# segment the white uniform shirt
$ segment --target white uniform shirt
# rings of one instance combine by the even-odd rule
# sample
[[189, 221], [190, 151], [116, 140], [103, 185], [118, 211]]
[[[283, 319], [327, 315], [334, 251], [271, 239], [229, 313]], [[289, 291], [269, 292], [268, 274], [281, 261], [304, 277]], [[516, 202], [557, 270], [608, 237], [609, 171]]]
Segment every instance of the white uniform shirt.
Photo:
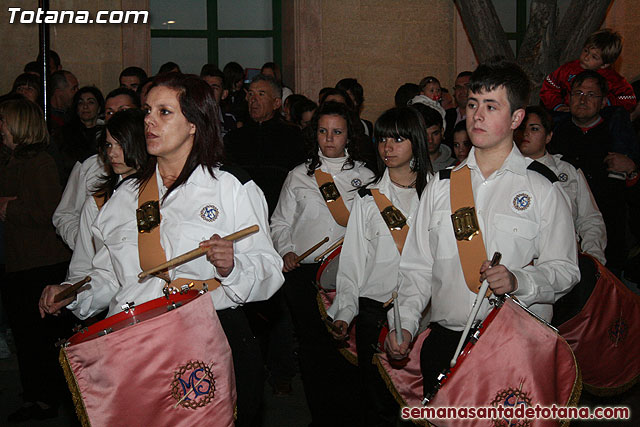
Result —
[[[498, 251], [502, 254], [502, 263], [517, 277], [518, 287], [514, 294], [523, 303], [546, 320], [552, 317], [552, 304], [571, 289], [580, 277], [577, 261], [577, 251], [570, 208], [559, 182], [552, 184], [544, 175], [526, 168], [533, 160], [524, 157], [514, 145], [511, 152], [499, 169], [486, 179], [482, 176], [475, 158], [475, 147], [471, 150], [468, 159], [454, 169], [469, 165], [476, 211], [488, 258]], [[476, 296], [467, 286], [463, 274], [451, 220], [450, 181], [436, 176], [428, 185], [421, 198], [414, 226], [410, 229], [400, 262], [399, 298], [402, 326], [415, 336], [422, 311], [431, 299], [431, 321], [453, 330], [463, 330]], [[478, 320], [484, 319], [491, 309], [485, 300], [478, 315]], [[391, 330], [395, 328], [392, 313], [388, 318]]]
[[[259, 232], [234, 242], [234, 268], [228, 277], [222, 279], [222, 285], [209, 293], [217, 310], [233, 307], [252, 301], [266, 300], [274, 294], [283, 283], [282, 260], [274, 250], [268, 231], [266, 203], [262, 192], [252, 180], [243, 184], [230, 173], [215, 168], [215, 180], [204, 168], [198, 167], [185, 183], [171, 193], [161, 205], [160, 241], [168, 260], [198, 247], [199, 243], [215, 234], [224, 236], [255, 224], [260, 226]], [[100, 248], [93, 260], [91, 290], [79, 293], [77, 301], [67, 307], [90, 316], [109, 305], [109, 316], [120, 311], [123, 303], [133, 301], [138, 305], [161, 296], [165, 281], [152, 276], [139, 282], [137, 276], [142, 270], [139, 263], [136, 212], [138, 205], [138, 190], [132, 180], [120, 186], [99, 213], [92, 227], [93, 239]], [[187, 278], [204, 280], [219, 277], [214, 266], [203, 256], [169, 270], [170, 279]], [[158, 185], [161, 197], [167, 192], [157, 172]]]
[[104, 164], [98, 155], [93, 155], [85, 160], [82, 164], [77, 162], [73, 168], [59, 204], [53, 215], [52, 220], [58, 234], [69, 247], [74, 251], [78, 232], [81, 212], [86, 199], [90, 198], [95, 188], [96, 182], [106, 173]]
[[591, 192], [587, 182], [581, 170], [577, 169], [568, 162], [561, 160], [562, 155], [552, 155], [547, 153], [537, 160], [551, 169], [557, 176], [563, 188], [569, 197], [571, 205], [574, 223], [576, 232], [580, 239], [581, 250], [593, 256], [604, 265], [606, 264], [605, 251], [607, 240], [605, 223]]
[[[346, 228], [341, 226], [335, 222], [320, 192], [314, 175], [307, 175], [307, 162], [295, 167], [288, 175], [283, 185], [276, 208], [271, 219], [271, 233], [275, 248], [282, 257], [289, 252], [295, 252], [298, 256], [328, 236], [330, 241], [308, 256], [302, 263], [312, 263], [315, 257], [328, 248], [331, 244], [344, 236]], [[354, 167], [350, 169], [341, 169], [346, 158], [332, 159], [321, 157], [321, 163], [320, 170], [331, 174], [346, 206], [349, 209], [359, 187], [365, 185], [373, 179], [373, 173], [360, 162], [355, 162]]]
[[[342, 320], [350, 324], [359, 311], [358, 297], [364, 297], [383, 302], [390, 298], [393, 291], [397, 289], [398, 270], [400, 261], [400, 254], [389, 229], [382, 217], [379, 209], [372, 196], [355, 197], [351, 208], [351, 212], [340, 257], [340, 263], [336, 281], [337, 294], [334, 301], [327, 313], [335, 320]], [[379, 182], [367, 187], [371, 189], [379, 189], [406, 218], [408, 226], [412, 228], [414, 221], [414, 214], [417, 208], [419, 199], [415, 188], [405, 189], [397, 187], [390, 182], [388, 168]]]

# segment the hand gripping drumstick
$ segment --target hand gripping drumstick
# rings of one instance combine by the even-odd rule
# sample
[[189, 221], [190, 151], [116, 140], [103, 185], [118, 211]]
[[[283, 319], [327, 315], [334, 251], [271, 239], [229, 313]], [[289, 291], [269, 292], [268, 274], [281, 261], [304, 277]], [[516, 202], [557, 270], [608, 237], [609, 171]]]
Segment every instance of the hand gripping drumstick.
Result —
[[299, 256], [295, 259], [295, 263], [297, 264], [298, 263], [307, 257], [312, 253], [315, 251], [324, 244], [329, 241], [329, 237], [325, 237], [322, 241], [319, 242]]
[[397, 292], [393, 290], [392, 296], [394, 303], [393, 309], [394, 311], [394, 320], [396, 335], [396, 340], [398, 345], [401, 345], [403, 342], [403, 338], [401, 321], [400, 316], [398, 300], [397, 301], [398, 296]]
[[56, 303], [62, 301], [67, 298], [75, 294], [84, 284], [88, 283], [92, 279], [87, 275], [85, 278], [78, 282], [65, 289], [54, 296], [54, 302]]
[[[452, 368], [456, 365], [457, 359], [462, 348], [464, 342], [478, 313], [489, 285], [488, 281], [485, 278], [474, 302], [471, 313], [468, 319], [453, 357], [450, 362], [450, 368]], [[501, 252], [495, 252], [490, 263], [490, 267], [498, 265], [501, 259]]]
[[337, 241], [333, 244], [331, 246], [318, 256], [314, 258], [314, 262], [319, 262], [323, 257], [331, 252], [336, 248], [341, 245], [344, 241], [344, 237], [343, 237]]
[[[206, 252], [206, 248], [199, 247], [172, 259], [162, 264], [148, 270], [142, 272], [137, 276], [141, 279], [163, 270], [183, 264], [201, 256]], [[254, 233], [259, 231], [259, 225], [253, 225], [244, 229], [243, 229], [222, 238], [228, 241], [233, 241]]]

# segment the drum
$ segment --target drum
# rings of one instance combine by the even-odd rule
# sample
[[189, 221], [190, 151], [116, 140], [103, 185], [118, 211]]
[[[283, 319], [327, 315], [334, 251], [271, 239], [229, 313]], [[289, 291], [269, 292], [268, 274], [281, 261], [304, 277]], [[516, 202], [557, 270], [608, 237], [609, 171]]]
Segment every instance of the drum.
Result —
[[[318, 307], [322, 318], [331, 321], [331, 319], [326, 312], [333, 303], [336, 293], [336, 279], [339, 266], [340, 253], [343, 246], [339, 246], [327, 256], [319, 268], [316, 275], [316, 283], [319, 289], [317, 296]], [[357, 366], [357, 354], [355, 338], [355, 326], [352, 321], [349, 331], [349, 335], [347, 340], [336, 343], [341, 354], [351, 363]], [[330, 326], [327, 326], [328, 331]]]
[[[537, 404], [544, 406], [565, 406], [577, 404], [580, 392], [580, 381], [578, 369], [569, 346], [554, 330], [541, 322], [512, 299], [507, 298], [501, 306], [495, 307], [474, 333], [459, 357], [455, 367], [440, 376], [438, 386], [428, 403], [429, 407], [475, 407], [520, 406], [533, 407]], [[404, 368], [396, 369], [390, 365], [386, 355], [380, 354], [373, 359], [379, 366], [387, 384], [401, 406], [421, 406], [423, 397], [420, 353], [424, 340], [430, 332], [429, 328], [417, 337]], [[476, 419], [471, 420], [430, 418], [429, 421], [438, 426], [485, 425], [491, 421]], [[557, 425], [557, 420], [530, 420], [532, 425]], [[512, 419], [496, 425], [520, 425], [521, 420]]]
[[128, 304], [122, 312], [107, 318], [73, 335], [63, 346], [60, 353], [60, 359], [82, 426], [137, 425], [199, 425], [233, 426], [236, 395], [231, 351], [211, 299], [208, 295], [201, 297], [198, 291], [190, 291], [156, 299], [140, 305]]
[[640, 297], [627, 288], [618, 278], [594, 258], [583, 254], [580, 258], [581, 281], [554, 305], [554, 323], [558, 324], [559, 333], [565, 338], [573, 350], [581, 370], [585, 390], [597, 395], [606, 396], [623, 392], [635, 384], [640, 376]]

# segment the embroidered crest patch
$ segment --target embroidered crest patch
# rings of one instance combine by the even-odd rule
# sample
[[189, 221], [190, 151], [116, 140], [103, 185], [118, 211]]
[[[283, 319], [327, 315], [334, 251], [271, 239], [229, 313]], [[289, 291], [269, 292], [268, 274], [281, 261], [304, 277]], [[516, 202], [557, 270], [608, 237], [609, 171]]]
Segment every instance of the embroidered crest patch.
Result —
[[616, 348], [618, 344], [624, 342], [628, 334], [629, 327], [622, 317], [616, 320], [609, 326], [608, 330], [608, 334], [609, 338]]
[[521, 213], [529, 209], [533, 202], [532, 196], [526, 191], [517, 192], [513, 197], [511, 204], [512, 209], [517, 213]]
[[[531, 407], [532, 403], [531, 398], [527, 392], [522, 389], [522, 383], [518, 389], [513, 388], [509, 388], [499, 391], [490, 404], [495, 407], [501, 406], [505, 408], [505, 413], [510, 412], [514, 414], [506, 409], [514, 410], [519, 407]], [[492, 419], [492, 425], [496, 427], [501, 427], [514, 426], [523, 427], [531, 425], [531, 420], [522, 418], [500, 418], [502, 419]]]
[[214, 205], [210, 204], [203, 207], [200, 212], [200, 215], [202, 219], [208, 222], [212, 222], [216, 220], [218, 218], [219, 214], [219, 209]]
[[568, 179], [568, 175], [565, 173], [560, 173], [558, 176], [559, 181], [564, 182], [566, 182]]
[[362, 181], [360, 180], [361, 179], [355, 178], [351, 181], [351, 185], [356, 188], [360, 187], [362, 185]]
[[215, 380], [211, 368], [212, 365], [208, 366], [203, 361], [193, 360], [177, 369], [174, 373], [174, 377], [171, 386], [171, 395], [176, 401], [175, 407], [181, 406], [190, 409], [195, 409], [205, 406], [210, 403], [214, 396], [215, 392]]

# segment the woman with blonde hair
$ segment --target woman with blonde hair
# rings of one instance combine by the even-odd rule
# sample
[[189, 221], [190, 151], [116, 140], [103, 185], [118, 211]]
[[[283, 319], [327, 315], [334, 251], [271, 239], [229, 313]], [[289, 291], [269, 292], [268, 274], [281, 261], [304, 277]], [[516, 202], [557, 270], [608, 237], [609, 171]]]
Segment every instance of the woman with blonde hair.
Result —
[[24, 402], [23, 406], [9, 416], [8, 421], [14, 422], [55, 417], [57, 413], [58, 386], [64, 387], [61, 371], [57, 365], [57, 355], [54, 343], [57, 338], [68, 334], [70, 330], [63, 316], [41, 319], [36, 307], [41, 293], [46, 285], [64, 279], [71, 252], [56, 235], [51, 218], [61, 196], [62, 191], [55, 162], [46, 151], [49, 138], [42, 110], [34, 103], [24, 98], [0, 103], [0, 133], [4, 150], [0, 172], [0, 220], [4, 222], [4, 237], [6, 270], [3, 281], [2, 298], [15, 341], [20, 371]]

